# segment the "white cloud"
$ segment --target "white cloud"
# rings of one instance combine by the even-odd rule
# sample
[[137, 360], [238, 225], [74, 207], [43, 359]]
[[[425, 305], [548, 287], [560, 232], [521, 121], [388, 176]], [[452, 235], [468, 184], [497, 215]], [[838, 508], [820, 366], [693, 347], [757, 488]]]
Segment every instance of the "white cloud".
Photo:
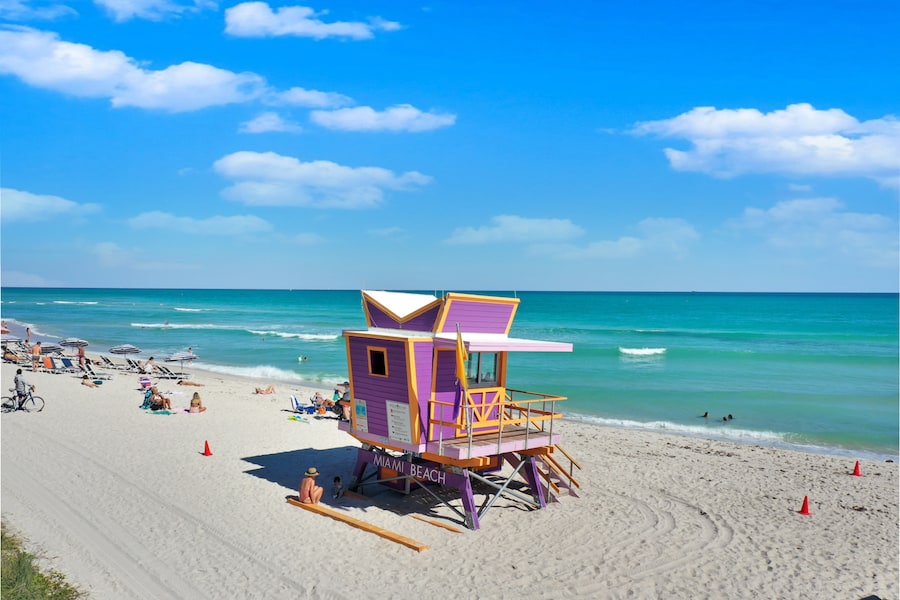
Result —
[[815, 250], [821, 257], [837, 254], [860, 259], [865, 265], [883, 267], [896, 267], [898, 263], [898, 223], [893, 219], [884, 215], [848, 212], [837, 198], [807, 198], [782, 201], [767, 209], [752, 207], [746, 208], [741, 218], [728, 223], [735, 230], [755, 233], [762, 237], [768, 245], [781, 250]]
[[447, 113], [440, 114], [431, 112], [425, 113], [407, 103], [390, 107], [380, 113], [369, 107], [357, 107], [340, 109], [332, 111], [315, 110], [311, 112], [310, 117], [313, 122], [326, 128], [350, 131], [397, 131], [417, 132], [426, 131], [453, 125], [456, 120], [456, 115]]
[[99, 242], [90, 247], [90, 252], [95, 258], [100, 266], [105, 267], [116, 267], [127, 266], [135, 263], [135, 252], [124, 248], [113, 242]]
[[282, 132], [297, 133], [302, 131], [302, 127], [295, 123], [283, 120], [277, 113], [271, 112], [264, 112], [249, 121], [242, 123], [238, 131], [244, 133], [251, 133]]
[[512, 215], [499, 215], [491, 218], [491, 226], [457, 228], [446, 243], [455, 244], [490, 244], [516, 242], [529, 243], [537, 243], [554, 240], [565, 241], [583, 234], [582, 228], [574, 224], [569, 219], [555, 219], [529, 218]]
[[327, 243], [327, 240], [321, 235], [317, 233], [299, 233], [290, 237], [288, 240], [297, 245], [304, 246], [313, 246]]
[[39, 275], [12, 270], [4, 270], [0, 273], [0, 277], [4, 286], [13, 287], [55, 287], [58, 283], [50, 281]]
[[214, 163], [214, 170], [234, 183], [223, 191], [223, 195], [229, 199], [251, 205], [332, 207], [339, 208], [365, 208], [380, 204], [386, 190], [403, 191], [412, 190], [430, 182], [431, 178], [420, 173], [412, 171], [397, 175], [387, 169], [376, 167], [348, 167], [328, 161], [303, 162], [296, 158], [269, 152], [263, 153], [243, 151], [226, 155]]
[[396, 226], [368, 230], [368, 234], [379, 237], [394, 237], [404, 233], [404, 229]]
[[16, 0], [0, 0], [0, 18], [13, 21], [53, 20], [64, 17], [78, 15], [77, 11], [70, 7], [54, 1]]
[[236, 36], [246, 37], [294, 36], [321, 39], [330, 37], [347, 38], [358, 40], [373, 38], [375, 31], [393, 31], [400, 28], [399, 24], [378, 18], [370, 19], [368, 23], [339, 21], [327, 23], [317, 18], [326, 14], [325, 10], [318, 13], [308, 6], [287, 6], [279, 8], [274, 12], [266, 2], [246, 2], [233, 6], [225, 11], [226, 33]]
[[294, 87], [282, 92], [274, 94], [266, 100], [272, 104], [277, 104], [290, 105], [314, 108], [333, 108], [354, 104], [353, 99], [338, 93], [330, 92], [324, 92], [316, 90], [309, 90], [299, 87]]
[[0, 188], [0, 216], [4, 225], [17, 222], [36, 222], [62, 218], [72, 218], [83, 217], [100, 211], [100, 206], [92, 203], [82, 204], [53, 195], [40, 195], [9, 188]]
[[693, 147], [687, 151], [670, 148], [664, 150], [672, 168], [682, 171], [692, 171], [727, 177], [750, 173], [866, 177], [895, 187], [897, 174], [900, 169], [900, 122], [892, 116], [861, 122], [840, 109], [818, 110], [808, 104], [795, 104], [765, 114], [757, 109], [717, 109], [713, 107], [699, 107], [670, 119], [638, 123], [630, 132], [640, 135], [650, 134], [687, 140]]
[[216, 9], [216, 3], [208, 0], [196, 0], [185, 2], [180, 2], [176, 0], [94, 0], [94, 2], [107, 10], [113, 17], [115, 21], [121, 22], [136, 18], [140, 18], [155, 21], [162, 20], [170, 16], [178, 16], [185, 13], [198, 12], [203, 9]]
[[87, 45], [60, 41], [54, 33], [25, 28], [8, 28], [0, 31], [0, 46], [5, 50], [0, 56], [0, 72], [15, 75], [30, 85], [83, 97], [109, 97], [114, 107], [133, 107], [164, 110], [174, 112], [189, 111], [207, 107], [248, 101], [262, 95], [265, 85], [261, 77], [252, 73], [235, 73], [204, 64], [187, 62], [154, 71], [140, 68], [135, 61], [119, 51], [99, 51]]
[[573, 245], [547, 246], [543, 248], [544, 253], [557, 255], [569, 259], [624, 259], [653, 254], [678, 259], [686, 257], [692, 244], [700, 238], [694, 227], [681, 218], [648, 218], [639, 222], [635, 227], [637, 235], [622, 236], [614, 240], [602, 240], [588, 243], [585, 247], [577, 247]]
[[251, 215], [225, 216], [216, 216], [203, 219], [197, 219], [189, 217], [180, 217], [160, 211], [150, 211], [129, 219], [128, 224], [132, 227], [138, 229], [146, 229], [153, 228], [200, 235], [214, 235], [231, 236], [264, 233], [272, 230], [271, 224], [261, 218]]

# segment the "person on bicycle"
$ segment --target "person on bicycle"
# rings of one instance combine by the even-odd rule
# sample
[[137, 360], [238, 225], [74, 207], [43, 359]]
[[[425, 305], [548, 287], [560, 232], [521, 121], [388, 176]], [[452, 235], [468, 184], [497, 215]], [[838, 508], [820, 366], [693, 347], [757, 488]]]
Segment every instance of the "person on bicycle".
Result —
[[15, 387], [18, 403], [16, 408], [20, 408], [26, 399], [29, 391], [34, 391], [35, 387], [27, 383], [22, 372], [22, 368], [18, 368], [14, 379]]

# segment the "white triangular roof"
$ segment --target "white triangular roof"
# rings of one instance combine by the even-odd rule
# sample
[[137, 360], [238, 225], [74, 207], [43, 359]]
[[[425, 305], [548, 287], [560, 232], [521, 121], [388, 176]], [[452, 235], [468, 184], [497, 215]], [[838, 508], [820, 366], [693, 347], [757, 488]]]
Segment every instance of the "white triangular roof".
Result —
[[363, 290], [363, 293], [401, 319], [434, 302], [437, 298], [434, 295], [399, 292], [379, 291], [371, 291]]

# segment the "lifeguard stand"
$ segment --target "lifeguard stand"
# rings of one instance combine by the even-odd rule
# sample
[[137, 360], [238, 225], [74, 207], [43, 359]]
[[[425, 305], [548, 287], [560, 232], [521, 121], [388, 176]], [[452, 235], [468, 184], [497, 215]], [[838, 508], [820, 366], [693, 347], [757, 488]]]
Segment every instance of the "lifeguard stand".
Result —
[[[431, 295], [377, 291], [361, 291], [368, 329], [344, 332], [349, 368], [351, 421], [339, 425], [362, 443], [350, 487], [354, 491], [364, 484], [379, 483], [407, 493], [413, 483], [420, 486], [459, 515], [467, 527], [477, 530], [480, 519], [500, 495], [543, 509], [548, 499], [555, 501], [563, 490], [573, 496], [578, 485], [572, 470], [581, 467], [559, 447], [560, 435], [553, 430], [558, 402], [567, 398], [509, 388], [506, 377], [508, 357], [511, 352], [572, 352], [572, 344], [512, 338], [508, 336], [519, 302], [518, 298], [449, 293], [440, 298]], [[459, 490], [463, 511], [434, 493], [430, 488], [435, 484]], [[474, 479], [492, 491], [479, 509], [475, 504], [472, 483]], [[510, 490], [511, 481], [524, 478], [524, 489]], [[557, 451], [569, 461], [566, 468], [555, 456]], [[366, 475], [369, 464], [375, 471]]]

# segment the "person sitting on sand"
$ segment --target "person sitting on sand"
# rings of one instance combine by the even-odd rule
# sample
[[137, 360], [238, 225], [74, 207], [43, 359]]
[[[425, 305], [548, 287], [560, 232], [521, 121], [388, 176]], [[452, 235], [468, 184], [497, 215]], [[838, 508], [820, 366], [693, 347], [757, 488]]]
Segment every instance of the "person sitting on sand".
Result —
[[321, 392], [316, 392], [313, 399], [317, 407], [330, 408], [334, 405], [334, 401], [325, 397]]
[[262, 388], [259, 387], [255, 388], [255, 393], [258, 394], [274, 394], [275, 390], [274, 386], [270, 385], [268, 387]]
[[183, 380], [179, 380], [176, 385], [191, 386], [201, 387], [205, 385], [204, 384]]
[[154, 411], [164, 409], [171, 409], [171, 402], [169, 398], [159, 392], [157, 387], [153, 386], [151, 390], [150, 404], [149, 408]]
[[87, 374], [86, 374], [82, 376], [81, 384], [88, 387], [95, 388], [99, 387], [99, 385], [95, 383], [91, 380]]
[[315, 467], [309, 467], [305, 473], [305, 476], [300, 485], [299, 492], [299, 496], [300, 502], [305, 503], [318, 504], [323, 494], [323, 488], [316, 485], [316, 478], [319, 473]]
[[200, 396], [198, 392], [194, 392], [193, 396], [191, 400], [189, 412], [194, 413], [200, 413], [206, 411], [206, 407], [202, 405], [202, 401]]

